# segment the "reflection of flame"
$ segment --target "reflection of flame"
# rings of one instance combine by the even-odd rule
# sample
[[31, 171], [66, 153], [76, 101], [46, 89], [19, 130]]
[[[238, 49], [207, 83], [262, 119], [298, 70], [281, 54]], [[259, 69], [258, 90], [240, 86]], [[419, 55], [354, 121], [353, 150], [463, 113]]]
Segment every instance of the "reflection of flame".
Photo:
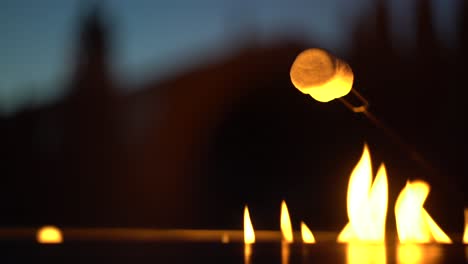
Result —
[[247, 244], [251, 244], [255, 243], [255, 235], [252, 223], [250, 217], [250, 216], [247, 205], [246, 207], [245, 205], [244, 212], [244, 243]]
[[465, 257], [467, 264], [468, 262], [468, 247], [465, 247]]
[[423, 262], [422, 261], [423, 257], [423, 253], [421, 247], [417, 245], [413, 244], [400, 244], [402, 245], [398, 245], [397, 252], [397, 258], [399, 263], [414, 264]]
[[465, 209], [464, 211], [465, 221], [465, 225], [463, 238], [463, 242], [464, 244], [468, 244], [468, 209]]
[[443, 253], [440, 247], [435, 245], [429, 245], [407, 244], [399, 244], [397, 248], [397, 264], [432, 264], [439, 263]]
[[244, 264], [249, 264], [251, 263], [252, 253], [252, 244], [247, 244], [246, 242], [244, 249]]
[[293, 241], [293, 235], [291, 222], [287, 206], [284, 200], [283, 199], [281, 206], [281, 210], [280, 223], [283, 240], [288, 243], [292, 243]]
[[395, 213], [398, 236], [401, 243], [427, 243], [433, 241], [441, 243], [451, 243], [451, 239], [447, 236], [432, 218], [423, 207], [424, 202], [428, 196], [430, 187], [426, 182], [420, 181], [416, 181], [412, 182], [408, 182], [398, 196], [395, 206]]
[[365, 144], [362, 156], [351, 174], [348, 187], [347, 202], [347, 209], [349, 222], [341, 232], [338, 237], [338, 242], [365, 241], [380, 242], [384, 242], [385, 238], [385, 224], [388, 200], [388, 186], [385, 166], [382, 164], [371, 187], [372, 179], [372, 169], [369, 151]]
[[309, 244], [316, 243], [315, 238], [312, 232], [311, 231], [304, 222], [301, 222], [301, 232], [303, 243]]
[[63, 242], [63, 238], [62, 233], [60, 229], [54, 226], [45, 226], [41, 228], [40, 228], [37, 233], [37, 241], [40, 243], [54, 244], [61, 243]]
[[290, 252], [290, 246], [288, 242], [284, 241], [282, 241], [281, 246], [281, 264], [289, 264]]
[[374, 244], [352, 243], [347, 244], [347, 264], [386, 264], [386, 249], [384, 244]]
[[465, 259], [467, 263], [468, 261], [468, 247], [465, 247]]

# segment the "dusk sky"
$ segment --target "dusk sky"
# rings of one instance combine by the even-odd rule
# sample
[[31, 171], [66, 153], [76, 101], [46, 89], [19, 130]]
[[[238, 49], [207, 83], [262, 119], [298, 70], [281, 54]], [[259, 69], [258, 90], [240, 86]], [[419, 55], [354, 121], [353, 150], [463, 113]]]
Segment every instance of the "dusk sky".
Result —
[[[151, 71], [152, 79], [190, 66], [191, 63], [200, 63], [236, 46], [235, 40], [247, 27], [260, 40], [267, 40], [282, 32], [302, 34], [306, 37], [333, 51], [346, 50], [354, 20], [369, 10], [376, 1], [370, 0], [308, 0], [213, 0], [183, 1], [179, 0], [155, 1], [148, 0], [132, 1], [117, 0], [104, 2], [105, 11], [113, 25], [115, 55], [113, 61], [118, 78], [125, 80], [144, 76]], [[60, 83], [72, 68], [69, 62], [74, 56], [73, 52], [76, 28], [80, 16], [93, 1], [70, 0], [66, 1], [56, 0], [29, 1], [23, 0], [6, 0], [0, 2], [0, 112], [12, 112], [23, 104], [46, 101], [62, 90]], [[389, 0], [393, 23], [393, 31], [397, 33], [401, 43], [411, 43], [412, 39], [415, 1], [405, 0]], [[447, 46], [455, 37], [456, 7], [463, 0], [433, 0], [435, 22], [436, 28]]]

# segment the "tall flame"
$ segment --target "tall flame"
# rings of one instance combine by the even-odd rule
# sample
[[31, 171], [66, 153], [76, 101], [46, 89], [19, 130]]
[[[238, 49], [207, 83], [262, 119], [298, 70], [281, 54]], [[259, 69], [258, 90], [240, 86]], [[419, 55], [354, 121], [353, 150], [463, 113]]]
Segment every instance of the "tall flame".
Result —
[[246, 207], [245, 205], [244, 212], [244, 243], [247, 244], [251, 244], [255, 243], [255, 235], [252, 223], [250, 217], [250, 216], [247, 205]]
[[311, 231], [304, 222], [301, 222], [301, 232], [303, 243], [308, 244], [312, 244], [316, 242], [315, 238], [312, 232]]
[[443, 243], [452, 243], [451, 239], [443, 231], [432, 218], [423, 207], [424, 202], [429, 194], [430, 187], [425, 181], [417, 181], [409, 182], [409, 180], [400, 193], [396, 201], [395, 210], [396, 223], [399, 240], [402, 243], [428, 243], [432, 241]]
[[283, 240], [288, 243], [292, 243], [293, 241], [293, 235], [292, 226], [287, 206], [284, 200], [283, 199], [281, 206], [281, 210], [280, 223]]
[[465, 244], [468, 244], [468, 209], [466, 209], [464, 210], [465, 224], [463, 239], [463, 243]]
[[372, 180], [372, 166], [369, 151], [367, 145], [365, 145], [361, 158], [351, 174], [348, 187], [347, 202], [347, 209], [349, 221], [341, 232], [338, 237], [338, 242], [366, 241], [371, 242], [384, 242], [385, 238], [385, 225], [388, 201], [388, 187], [386, 171], [384, 164], [380, 166], [373, 184], [371, 186]]

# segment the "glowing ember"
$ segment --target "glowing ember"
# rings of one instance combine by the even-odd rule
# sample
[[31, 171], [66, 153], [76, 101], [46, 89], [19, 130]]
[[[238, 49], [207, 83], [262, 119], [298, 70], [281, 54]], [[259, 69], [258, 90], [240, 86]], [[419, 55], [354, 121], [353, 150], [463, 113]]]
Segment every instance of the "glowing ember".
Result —
[[341, 232], [338, 237], [338, 242], [351, 242], [356, 241], [379, 242], [384, 242], [385, 238], [385, 224], [387, 211], [388, 197], [388, 186], [385, 166], [381, 164], [374, 182], [371, 187], [372, 179], [372, 166], [369, 151], [367, 145], [365, 145], [361, 158], [351, 174], [348, 187], [347, 202], [347, 209], [349, 221]]
[[37, 240], [39, 243], [46, 244], [55, 244], [62, 243], [63, 241], [63, 237], [61, 232], [60, 229], [54, 226], [45, 226], [41, 228], [40, 228], [37, 233]]
[[463, 243], [465, 244], [468, 244], [468, 209], [466, 209], [464, 210], [465, 224], [463, 239]]
[[395, 209], [396, 223], [399, 240], [402, 243], [428, 243], [434, 241], [440, 243], [452, 243], [451, 239], [447, 236], [427, 212], [423, 207], [424, 202], [429, 194], [430, 188], [426, 182], [422, 181], [409, 182], [409, 180], [406, 185], [400, 193], [395, 204]]
[[310, 244], [312, 244], [316, 242], [313, 234], [311, 231], [304, 222], [301, 222], [301, 232], [303, 243]]
[[351, 91], [353, 82], [353, 73], [349, 65], [345, 62], [320, 49], [308, 49], [299, 54], [293, 63], [290, 72], [290, 78], [295, 87], [301, 91], [302, 93], [311, 95], [316, 100], [322, 102], [327, 102], [346, 95]]
[[252, 223], [250, 217], [250, 216], [247, 205], [246, 207], [245, 205], [244, 212], [244, 243], [247, 244], [251, 244], [255, 243], [255, 235]]
[[292, 226], [287, 206], [284, 200], [283, 199], [281, 206], [281, 210], [280, 223], [283, 240], [288, 243], [292, 243], [293, 241], [293, 235]]

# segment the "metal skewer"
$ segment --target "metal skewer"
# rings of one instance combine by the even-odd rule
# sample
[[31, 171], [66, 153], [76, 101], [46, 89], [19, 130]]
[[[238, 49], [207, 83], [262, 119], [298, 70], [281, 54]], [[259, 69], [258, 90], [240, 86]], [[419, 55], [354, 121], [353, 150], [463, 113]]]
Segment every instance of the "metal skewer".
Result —
[[372, 123], [378, 128], [382, 130], [386, 136], [387, 136], [395, 143], [407, 153], [411, 160], [415, 161], [426, 170], [431, 171], [431, 173], [436, 173], [436, 169], [412, 146], [407, 143], [392, 129], [377, 117], [373, 113], [368, 110], [369, 106], [369, 101], [355, 89], [352, 89], [351, 92], [362, 104], [358, 106], [354, 105], [344, 98], [340, 96], [339, 100], [350, 110], [355, 113], [362, 113]]

